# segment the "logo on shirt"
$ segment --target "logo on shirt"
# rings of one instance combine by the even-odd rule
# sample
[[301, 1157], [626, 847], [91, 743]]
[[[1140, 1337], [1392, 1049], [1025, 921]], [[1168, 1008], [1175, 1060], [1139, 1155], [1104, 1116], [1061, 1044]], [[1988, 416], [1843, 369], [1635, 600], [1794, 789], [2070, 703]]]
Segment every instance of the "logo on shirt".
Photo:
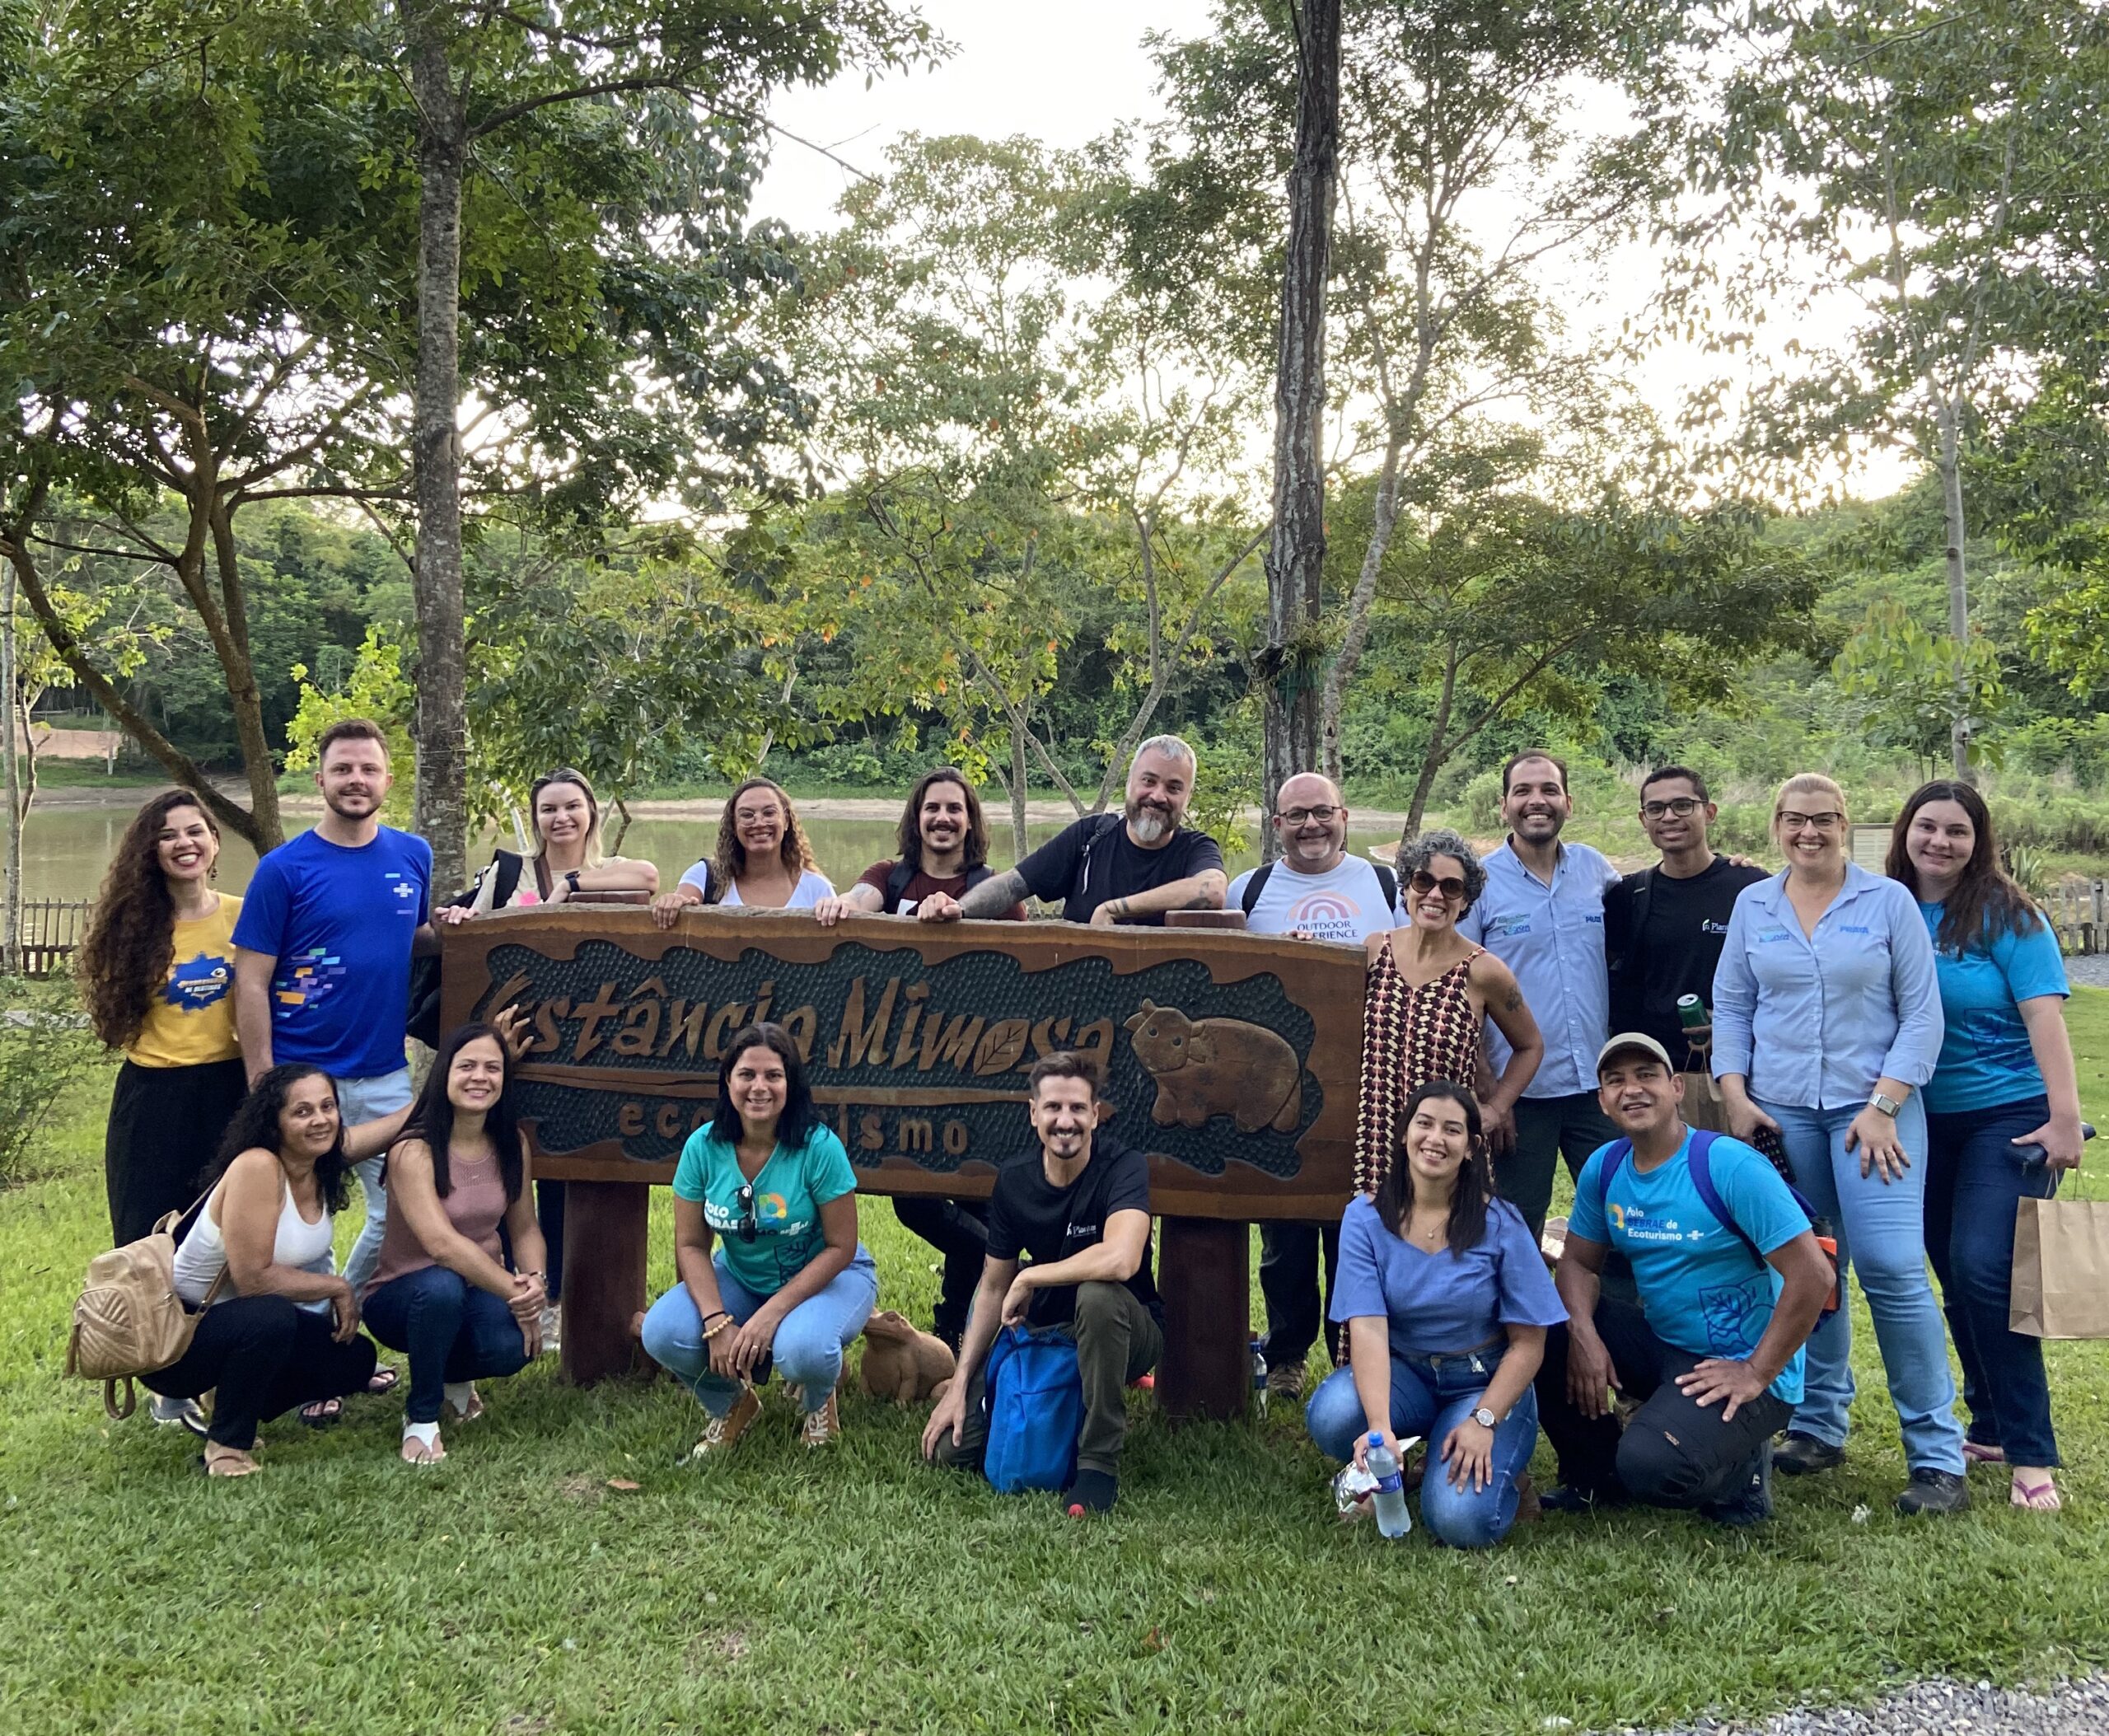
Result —
[[1679, 1221], [1672, 1218], [1654, 1216], [1639, 1209], [1607, 1201], [1606, 1209], [1616, 1230], [1628, 1240], [1659, 1243], [1674, 1243], [1687, 1240], [1703, 1239], [1704, 1231], [1683, 1232]]
[[398, 872], [387, 870], [383, 875], [384, 881], [390, 882], [390, 889], [398, 901], [398, 914], [416, 914], [414, 906], [418, 894], [415, 884]]
[[1769, 1280], [1759, 1275], [1737, 1284], [1700, 1286], [1699, 1295], [1702, 1319], [1709, 1345], [1716, 1355], [1738, 1359], [1749, 1356], [1761, 1338], [1772, 1312], [1773, 1298]]
[[1360, 937], [1362, 910], [1358, 903], [1347, 895], [1335, 891], [1313, 891], [1292, 901], [1288, 910], [1288, 926], [1321, 938], [1352, 941]]
[[1064, 1226], [1064, 1239], [1070, 1241], [1096, 1241], [1100, 1235], [1100, 1227], [1095, 1224], [1078, 1224], [1072, 1223]]
[[202, 953], [175, 965], [162, 992], [163, 1002], [184, 1012], [199, 1012], [225, 999], [233, 980], [231, 966], [226, 959]]
[[1531, 919], [1527, 914], [1500, 913], [1490, 915], [1485, 919], [1487, 932], [1503, 938], [1511, 938], [1532, 932]]
[[1702, 934], [1724, 936], [1729, 932], [1729, 926], [1728, 923], [1708, 918], [1702, 919], [1700, 926]]
[[339, 987], [348, 973], [340, 957], [318, 948], [304, 957], [288, 960], [289, 968], [274, 982], [274, 994], [282, 1014], [320, 1004]]

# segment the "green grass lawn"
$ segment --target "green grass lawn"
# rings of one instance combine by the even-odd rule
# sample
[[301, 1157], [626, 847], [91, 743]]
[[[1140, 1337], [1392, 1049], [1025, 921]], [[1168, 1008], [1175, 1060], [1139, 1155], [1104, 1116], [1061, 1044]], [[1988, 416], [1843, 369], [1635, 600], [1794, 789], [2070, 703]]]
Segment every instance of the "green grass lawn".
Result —
[[[919, 1416], [848, 1397], [840, 1450], [809, 1458], [779, 1402], [732, 1462], [695, 1471], [672, 1462], [699, 1428], [694, 1404], [669, 1382], [570, 1391], [547, 1365], [488, 1389], [489, 1419], [450, 1433], [450, 1461], [424, 1472], [395, 1462], [399, 1406], [362, 1399], [334, 1431], [268, 1425], [260, 1479], [207, 1484], [185, 1435], [103, 1419], [87, 1386], [63, 1377], [63, 1322], [82, 1265], [105, 1234], [95, 1112], [63, 1133], [64, 1171], [0, 1200], [0, 1731], [463, 1731], [1274, 1729], [1539, 1732], [1871, 1696], [1893, 1678], [1941, 1672], [2006, 1681], [2109, 1659], [2109, 1346], [2051, 1345], [2069, 1507], [2055, 1519], [2009, 1511], [2002, 1476], [1976, 1475], [1977, 1509], [1960, 1521], [1906, 1523], [1887, 1511], [1902, 1468], [1869, 1334], [1849, 1462], [1812, 1485], [1782, 1483], [1777, 1520], [1754, 1537], [1662, 1514], [1546, 1520], [1490, 1554], [1466, 1557], [1332, 1522], [1323, 1467], [1293, 1417], [1172, 1430], [1143, 1402], [1115, 1517], [1088, 1526], [915, 1462]], [[887, 1303], [924, 1315], [933, 1285], [926, 1253], [875, 1200], [863, 1213]], [[2109, 1125], [2109, 993], [2088, 992], [2073, 1007], [2090, 1118]], [[655, 1287], [671, 1280], [663, 1210], [655, 1226]]]

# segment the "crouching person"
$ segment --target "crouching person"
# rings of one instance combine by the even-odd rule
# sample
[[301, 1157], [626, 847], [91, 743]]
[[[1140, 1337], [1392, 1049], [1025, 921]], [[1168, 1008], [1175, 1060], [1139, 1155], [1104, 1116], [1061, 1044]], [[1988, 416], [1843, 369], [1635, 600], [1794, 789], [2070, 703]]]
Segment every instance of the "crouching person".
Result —
[[845, 1346], [860, 1334], [877, 1300], [877, 1266], [858, 1240], [855, 1177], [839, 1139], [818, 1120], [796, 1043], [780, 1024], [747, 1025], [733, 1036], [722, 1062], [715, 1119], [690, 1135], [673, 1179], [676, 1264], [680, 1280], [646, 1314], [642, 1335], [645, 1352], [689, 1387], [709, 1418], [690, 1457], [699, 1461], [731, 1450], [760, 1413], [758, 1388], [774, 1369], [798, 1390], [806, 1446], [825, 1449], [840, 1434], [836, 1393]]
[[[1794, 1196], [1762, 1154], [1732, 1137], [1694, 1133], [1681, 1117], [1684, 1083], [1660, 1042], [1642, 1033], [1614, 1036], [1598, 1055], [1599, 1102], [1624, 1137], [1596, 1151], [1583, 1167], [1555, 1280], [1570, 1324], [1551, 1333], [1537, 1386], [1543, 1425], [1558, 1454], [1564, 1487], [1546, 1496], [1545, 1505], [1571, 1509], [1627, 1501], [1695, 1510], [1724, 1524], [1752, 1524], [1770, 1515], [1770, 1442], [1803, 1397], [1804, 1345], [1835, 1284], [1835, 1271]], [[1599, 1275], [1611, 1247], [1631, 1260], [1639, 1305], [1600, 1297]], [[1639, 1406], [1621, 1430], [1606, 1394], [1613, 1387]]]
[[978, 1471], [987, 1440], [984, 1382], [989, 1354], [1002, 1325], [1065, 1328], [1076, 1341], [1083, 1408], [1074, 1482], [1060, 1497], [1072, 1516], [1107, 1511], [1115, 1504], [1120, 1457], [1127, 1428], [1125, 1388], [1154, 1367], [1162, 1351], [1162, 1312], [1151, 1270], [1148, 1169], [1145, 1157], [1098, 1130], [1097, 1078], [1088, 1060], [1069, 1052], [1042, 1058], [1029, 1074], [1029, 1118], [1039, 1146], [1000, 1167], [989, 1203], [988, 1256], [970, 1311], [956, 1378], [933, 1413], [922, 1438], [924, 1457], [951, 1466]]
[[1437, 1080], [1421, 1086], [1406, 1106], [1403, 1139], [1375, 1196], [1351, 1200], [1343, 1218], [1331, 1314], [1348, 1326], [1351, 1361], [1323, 1381], [1306, 1410], [1313, 1442], [1333, 1459], [1363, 1464], [1374, 1435], [1401, 1461], [1400, 1436], [1416, 1434], [1428, 1440], [1430, 1459], [1421, 1486], [1422, 1517], [1436, 1540], [1460, 1549], [1491, 1546], [1514, 1523], [1539, 1430], [1532, 1383], [1544, 1354], [1546, 1329], [1567, 1318], [1531, 1233], [1517, 1208], [1497, 1198], [1478, 1104], [1465, 1086]]

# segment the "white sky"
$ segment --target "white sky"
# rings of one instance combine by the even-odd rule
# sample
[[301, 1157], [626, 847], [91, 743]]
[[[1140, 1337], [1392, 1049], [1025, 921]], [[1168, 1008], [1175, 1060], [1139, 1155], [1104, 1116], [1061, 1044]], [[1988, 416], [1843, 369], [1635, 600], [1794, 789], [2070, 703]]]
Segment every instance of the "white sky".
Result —
[[[784, 93], [770, 110], [777, 124], [871, 173], [881, 168], [886, 146], [905, 132], [1035, 136], [1061, 147], [1079, 146], [1122, 122], [1152, 119], [1154, 67], [1142, 40], [1152, 30], [1189, 37], [1208, 29], [1209, 0], [920, 0], [919, 10], [957, 52], [937, 70], [895, 75], [866, 88], [860, 72], [826, 87]], [[808, 232], [835, 227], [834, 204], [851, 178], [841, 166], [817, 152], [779, 137], [755, 209]], [[1575, 328], [1616, 330], [1623, 318], [1640, 311], [1656, 276], [1647, 248], [1627, 248], [1591, 308], [1570, 307]], [[1673, 424], [1684, 386], [1720, 371], [1719, 358], [1667, 346], [1649, 356], [1633, 384], [1667, 426]], [[1910, 466], [1888, 453], [1862, 455], [1844, 479], [1851, 491], [1865, 498], [1890, 493], [1910, 480]]]

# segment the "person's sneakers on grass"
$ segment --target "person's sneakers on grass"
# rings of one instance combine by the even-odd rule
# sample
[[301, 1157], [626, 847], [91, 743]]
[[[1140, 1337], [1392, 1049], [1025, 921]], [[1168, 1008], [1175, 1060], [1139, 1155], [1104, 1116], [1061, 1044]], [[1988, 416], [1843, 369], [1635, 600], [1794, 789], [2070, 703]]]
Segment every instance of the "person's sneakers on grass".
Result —
[[201, 1438], [207, 1433], [208, 1421], [198, 1400], [194, 1397], [177, 1398], [156, 1396], [148, 1408], [151, 1420], [158, 1426], [182, 1426]]
[[1832, 1468], [1842, 1463], [1845, 1456], [1843, 1446], [1823, 1442], [1811, 1434], [1789, 1430], [1775, 1445], [1773, 1454], [1773, 1465], [1782, 1474], [1791, 1476], [1810, 1475]]
[[1265, 1391], [1269, 1400], [1280, 1399], [1293, 1402], [1301, 1400], [1304, 1393], [1306, 1370], [1303, 1364], [1299, 1362], [1280, 1364], [1269, 1368], [1265, 1377]]
[[1895, 1500], [1895, 1511], [1906, 1515], [1956, 1514], [1966, 1510], [1971, 1503], [1966, 1482], [1961, 1474], [1921, 1467], [1912, 1471], [1906, 1489]]
[[1774, 1510], [1771, 1486], [1774, 1449], [1770, 1440], [1762, 1443], [1748, 1470], [1744, 1489], [1729, 1499], [1700, 1509], [1703, 1516], [1719, 1523], [1739, 1528], [1759, 1524], [1772, 1517]]
[[1117, 1480], [1113, 1474], [1092, 1468], [1080, 1468], [1069, 1488], [1060, 1496], [1065, 1512], [1073, 1518], [1111, 1512], [1117, 1499]]
[[760, 1414], [762, 1401], [751, 1386], [743, 1388], [730, 1411], [723, 1417], [710, 1416], [704, 1433], [687, 1456], [691, 1462], [720, 1456], [732, 1448]]
[[820, 1409], [805, 1411], [802, 1429], [802, 1439], [808, 1449], [823, 1448], [832, 1445], [839, 1439], [841, 1431], [836, 1393], [830, 1390], [825, 1402]]

